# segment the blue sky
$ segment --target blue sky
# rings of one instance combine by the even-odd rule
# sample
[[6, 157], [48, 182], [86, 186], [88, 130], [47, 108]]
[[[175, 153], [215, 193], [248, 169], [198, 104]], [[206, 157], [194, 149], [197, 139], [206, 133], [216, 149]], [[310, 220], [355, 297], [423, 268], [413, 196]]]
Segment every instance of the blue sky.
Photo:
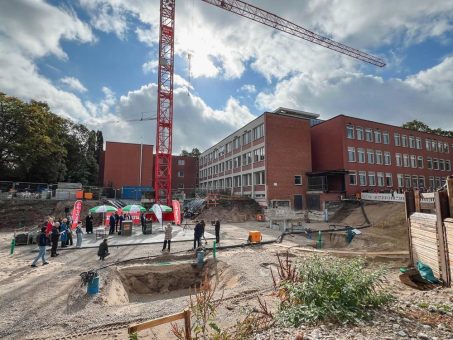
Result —
[[[174, 152], [195, 147], [203, 150], [265, 111], [272, 111], [281, 106], [318, 113], [321, 119], [327, 119], [341, 113], [398, 125], [417, 118], [434, 127], [453, 129], [453, 0], [429, 3], [419, 0], [405, 0], [383, 5], [381, 1], [335, 0], [279, 1], [263, 0], [250, 2], [318, 33], [385, 59], [387, 66], [380, 68], [366, 64], [242, 18], [197, 0], [177, 0], [176, 31], [174, 138]], [[48, 102], [54, 112], [103, 131], [106, 140], [155, 144], [155, 122], [132, 123], [126, 120], [139, 118], [142, 112], [156, 114], [156, 100], [159, 0], [82, 0], [72, 1], [16, 0], [0, 2], [0, 91], [28, 100], [33, 99]], [[188, 52], [192, 55], [190, 82], [188, 68]]]

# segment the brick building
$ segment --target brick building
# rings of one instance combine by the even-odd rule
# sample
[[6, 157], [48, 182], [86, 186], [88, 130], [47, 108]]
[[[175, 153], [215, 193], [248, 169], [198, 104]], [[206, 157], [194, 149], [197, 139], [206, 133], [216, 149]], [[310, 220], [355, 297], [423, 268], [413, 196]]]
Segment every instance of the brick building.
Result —
[[453, 138], [426, 133], [343, 115], [340, 115], [312, 127], [311, 131], [313, 171], [310, 177], [309, 184], [310, 190], [319, 190], [325, 192], [343, 192], [347, 194], [352, 194], [363, 191], [378, 192], [387, 191], [391, 189], [400, 190], [411, 188], [418, 188], [426, 190], [433, 190], [444, 184], [446, 176], [451, 174], [451, 165], [453, 161]]
[[172, 156], [172, 191], [178, 193], [184, 193], [185, 196], [192, 197], [194, 194], [194, 192], [198, 185], [198, 157], [186, 156]]
[[209, 191], [225, 191], [229, 193], [252, 197], [263, 205], [280, 206], [290, 206], [301, 210], [305, 205], [305, 196], [307, 191], [306, 178], [306, 173], [311, 171], [311, 152], [310, 123], [319, 117], [315, 114], [281, 108], [273, 112], [266, 112], [251, 122], [224, 139], [201, 154], [199, 176], [200, 188]]

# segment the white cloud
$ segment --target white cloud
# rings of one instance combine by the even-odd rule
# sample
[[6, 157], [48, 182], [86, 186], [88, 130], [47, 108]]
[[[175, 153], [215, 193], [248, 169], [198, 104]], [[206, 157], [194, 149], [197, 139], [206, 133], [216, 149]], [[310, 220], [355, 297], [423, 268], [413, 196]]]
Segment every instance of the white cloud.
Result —
[[158, 60], [152, 60], [147, 62], [142, 65], [142, 69], [145, 74], [150, 73], [156, 73], [157, 71], [158, 64]]
[[61, 79], [60, 78], [60, 82], [68, 86], [72, 89], [79, 92], [86, 92], [87, 90], [83, 84], [76, 78], [72, 77], [65, 77]]
[[251, 84], [247, 84], [243, 85], [240, 89], [242, 91], [250, 93], [255, 93], [257, 91], [255, 85]]

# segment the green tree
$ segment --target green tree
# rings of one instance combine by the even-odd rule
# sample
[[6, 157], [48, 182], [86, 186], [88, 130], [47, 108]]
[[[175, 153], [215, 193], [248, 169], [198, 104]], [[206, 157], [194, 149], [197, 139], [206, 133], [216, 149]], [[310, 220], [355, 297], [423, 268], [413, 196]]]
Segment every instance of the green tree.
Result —
[[431, 133], [443, 136], [452, 137], [453, 137], [453, 131], [445, 130], [439, 128], [435, 129], [430, 128], [428, 125], [422, 122], [417, 120], [412, 120], [414, 121], [407, 122], [402, 125], [402, 127], [416, 131], [425, 132]]
[[184, 156], [199, 157], [201, 153], [200, 152], [198, 148], [193, 148], [191, 152], [186, 151], [188, 150], [183, 149], [181, 152], [180, 156]]

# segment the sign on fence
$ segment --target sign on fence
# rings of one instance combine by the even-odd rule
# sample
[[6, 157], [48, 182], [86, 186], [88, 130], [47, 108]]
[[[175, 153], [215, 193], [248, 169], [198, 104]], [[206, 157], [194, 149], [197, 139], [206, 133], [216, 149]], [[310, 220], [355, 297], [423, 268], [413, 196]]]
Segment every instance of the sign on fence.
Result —
[[[400, 202], [404, 203], [405, 201], [405, 195], [403, 194], [393, 193], [395, 194], [387, 193], [361, 193], [361, 200], [383, 201], [396, 202]], [[434, 204], [434, 193], [421, 193], [420, 196], [420, 202], [424, 204]]]

